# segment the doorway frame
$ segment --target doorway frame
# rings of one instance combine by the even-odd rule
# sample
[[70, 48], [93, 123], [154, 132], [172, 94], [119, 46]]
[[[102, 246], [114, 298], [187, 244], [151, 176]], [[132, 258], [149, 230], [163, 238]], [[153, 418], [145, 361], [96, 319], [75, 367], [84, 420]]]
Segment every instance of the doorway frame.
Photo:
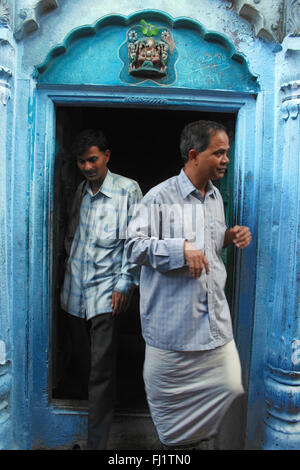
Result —
[[[34, 129], [32, 129], [33, 141], [30, 158], [32, 168], [30, 187], [30, 208], [31, 218], [29, 234], [30, 244], [29, 280], [30, 279], [28, 313], [31, 326], [28, 336], [29, 354], [33, 360], [28, 361], [28, 374], [32, 381], [33, 400], [31, 401], [32, 431], [32, 448], [37, 440], [45, 447], [57, 447], [84, 436], [87, 422], [87, 412], [83, 409], [60, 405], [51, 395], [52, 292], [53, 201], [54, 181], [56, 116], [55, 105], [76, 106], [137, 108], [168, 109], [236, 113], [234, 168], [233, 218], [235, 224], [250, 226], [252, 233], [252, 244], [244, 251], [237, 251], [235, 255], [234, 328], [234, 334], [242, 365], [244, 386], [247, 391], [250, 374], [255, 291], [257, 234], [258, 213], [254, 210], [257, 205], [259, 186], [257, 175], [261, 158], [259, 146], [255, 143], [261, 139], [261, 131], [257, 123], [258, 108], [255, 94], [235, 92], [177, 89], [89, 86], [63, 86], [38, 84], [36, 92]], [[62, 429], [57, 437], [53, 432], [53, 427]]]

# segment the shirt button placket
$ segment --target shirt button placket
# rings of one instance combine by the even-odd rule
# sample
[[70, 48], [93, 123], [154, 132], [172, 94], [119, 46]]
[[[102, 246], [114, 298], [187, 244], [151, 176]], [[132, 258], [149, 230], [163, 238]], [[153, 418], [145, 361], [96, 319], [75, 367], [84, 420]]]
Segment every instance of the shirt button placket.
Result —
[[208, 307], [210, 328], [213, 339], [215, 340], [217, 334], [215, 321], [214, 300], [213, 277], [213, 263], [212, 248], [214, 241], [215, 236], [214, 231], [214, 223], [211, 217], [209, 206], [209, 197], [204, 205], [205, 215], [205, 250], [209, 263], [209, 274], [207, 277], [207, 291]]
[[93, 199], [89, 194], [89, 200], [85, 223], [86, 223], [85, 238], [85, 242], [83, 250], [84, 252], [83, 262], [83, 266], [84, 282], [88, 282], [88, 271], [89, 273], [88, 266], [88, 255], [89, 251], [88, 250], [89, 246], [90, 234], [90, 226], [92, 225], [91, 214], [91, 208]]

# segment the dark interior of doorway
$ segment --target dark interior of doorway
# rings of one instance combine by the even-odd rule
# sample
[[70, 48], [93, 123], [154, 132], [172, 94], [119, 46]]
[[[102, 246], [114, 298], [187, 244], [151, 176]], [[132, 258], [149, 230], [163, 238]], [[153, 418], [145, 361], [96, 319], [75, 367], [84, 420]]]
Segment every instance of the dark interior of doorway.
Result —
[[[180, 133], [185, 124], [198, 119], [209, 119], [223, 123], [232, 137], [234, 133], [236, 116], [232, 113], [204, 112], [183, 109], [137, 108], [57, 106], [56, 113], [56, 155], [54, 185], [53, 241], [53, 301], [51, 354], [52, 366], [51, 386], [53, 399], [67, 403], [71, 406], [79, 406], [87, 400], [87, 378], [78, 374], [77, 359], [84, 360], [85, 351], [80, 340], [83, 331], [77, 331], [79, 340], [76, 345], [72, 344], [65, 313], [60, 310], [59, 295], [63, 279], [65, 255], [63, 242], [74, 192], [82, 177], [70, 155], [70, 146], [77, 133], [86, 128], [101, 128], [107, 136], [112, 153], [108, 168], [113, 172], [132, 178], [138, 182], [144, 194], [153, 186], [180, 172], [182, 166], [179, 148], [179, 139]], [[144, 343], [141, 333], [139, 314], [139, 293], [137, 289], [128, 310], [120, 316], [120, 332], [118, 346], [116, 411], [133, 413], [147, 411], [147, 406], [142, 377], [142, 372], [144, 357]]]

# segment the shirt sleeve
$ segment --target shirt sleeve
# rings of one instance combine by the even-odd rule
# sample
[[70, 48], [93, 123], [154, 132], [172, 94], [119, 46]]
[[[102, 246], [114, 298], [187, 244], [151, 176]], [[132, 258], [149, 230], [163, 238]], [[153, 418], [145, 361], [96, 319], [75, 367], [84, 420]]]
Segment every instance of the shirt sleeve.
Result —
[[[124, 293], [130, 288], [132, 284], [139, 285], [140, 268], [138, 265], [129, 261], [124, 248], [123, 252], [122, 261], [121, 272], [114, 290], [119, 292]], [[141, 189], [137, 183], [133, 190], [129, 193], [128, 197], [127, 206], [127, 226], [129, 223], [131, 218], [134, 211], [134, 207], [141, 201], [143, 195]]]
[[159, 209], [159, 203], [152, 198], [146, 196], [136, 207], [133, 215], [128, 227], [128, 236], [125, 245], [125, 252], [130, 262], [140, 265], [150, 266], [155, 269], [161, 272], [166, 272], [183, 267], [185, 263], [184, 254], [184, 238], [166, 238], [162, 239], [160, 236], [161, 218], [161, 212]]

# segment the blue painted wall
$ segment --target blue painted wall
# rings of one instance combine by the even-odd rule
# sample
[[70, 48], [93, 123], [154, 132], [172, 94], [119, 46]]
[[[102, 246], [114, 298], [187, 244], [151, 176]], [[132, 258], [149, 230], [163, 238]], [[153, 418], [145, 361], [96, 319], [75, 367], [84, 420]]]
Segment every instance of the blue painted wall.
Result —
[[[95, 85], [165, 86], [189, 89], [230, 90], [256, 93], [259, 89], [254, 76], [250, 74], [244, 57], [236, 52], [233, 44], [223, 35], [206, 31], [199, 23], [186, 18], [177, 19], [173, 21], [169, 16], [158, 13], [152, 13], [146, 10], [141, 13], [135, 14], [128, 18], [114, 15], [100, 19], [95, 25], [82, 27], [71, 32], [60, 45], [51, 50], [43, 63], [37, 67], [37, 78], [39, 83], [81, 85], [79, 84]], [[127, 31], [135, 25], [139, 28], [141, 20], [146, 20], [159, 27], [168, 28], [170, 24], [175, 45], [175, 49], [168, 59], [168, 77], [161, 80], [133, 77], [128, 72], [128, 38]]]
[[[0, 265], [1, 281], [7, 288], [1, 289], [0, 360], [0, 402], [8, 405], [0, 410], [0, 424], [5, 423], [0, 434], [0, 448], [16, 447], [23, 449], [47, 446], [53, 448], [70, 444], [76, 437], [85, 435], [86, 417], [84, 413], [59, 408], [49, 401], [49, 379], [51, 323], [51, 279], [49, 265], [51, 250], [50, 236], [55, 148], [55, 103], [99, 105], [181, 107], [192, 109], [233, 112], [237, 113], [234, 201], [235, 221], [250, 225], [253, 235], [253, 243], [250, 249], [239, 255], [237, 262], [237, 286], [235, 332], [244, 370], [244, 379], [248, 386], [248, 409], [247, 444], [249, 448], [296, 448], [299, 444], [298, 388], [299, 364], [296, 348], [299, 335], [299, 267], [295, 259], [298, 254], [299, 194], [297, 183], [299, 178], [299, 120], [298, 85], [293, 89], [283, 85], [297, 79], [297, 51], [300, 47], [284, 44], [282, 48], [256, 39], [249, 26], [217, 0], [200, 2], [164, 2], [164, 11], [149, 12], [157, 7], [157, 1], [144, 1], [142, 12], [138, 1], [121, 1], [116, 14], [111, 12], [111, 2], [90, 1], [86, 13], [73, 1], [62, 3], [61, 8], [44, 19], [40, 31], [17, 43], [11, 36], [5, 39], [17, 53], [7, 55], [4, 61], [13, 73], [5, 78], [10, 90], [10, 97], [1, 116], [0, 141], [5, 149], [5, 159], [1, 159], [1, 248], [5, 261]], [[173, 82], [163, 86], [153, 81], [134, 82], [124, 75], [122, 49], [127, 29], [142, 18], [160, 23], [172, 29], [178, 54], [174, 69], [175, 77]], [[291, 396], [295, 397], [291, 414]]]

